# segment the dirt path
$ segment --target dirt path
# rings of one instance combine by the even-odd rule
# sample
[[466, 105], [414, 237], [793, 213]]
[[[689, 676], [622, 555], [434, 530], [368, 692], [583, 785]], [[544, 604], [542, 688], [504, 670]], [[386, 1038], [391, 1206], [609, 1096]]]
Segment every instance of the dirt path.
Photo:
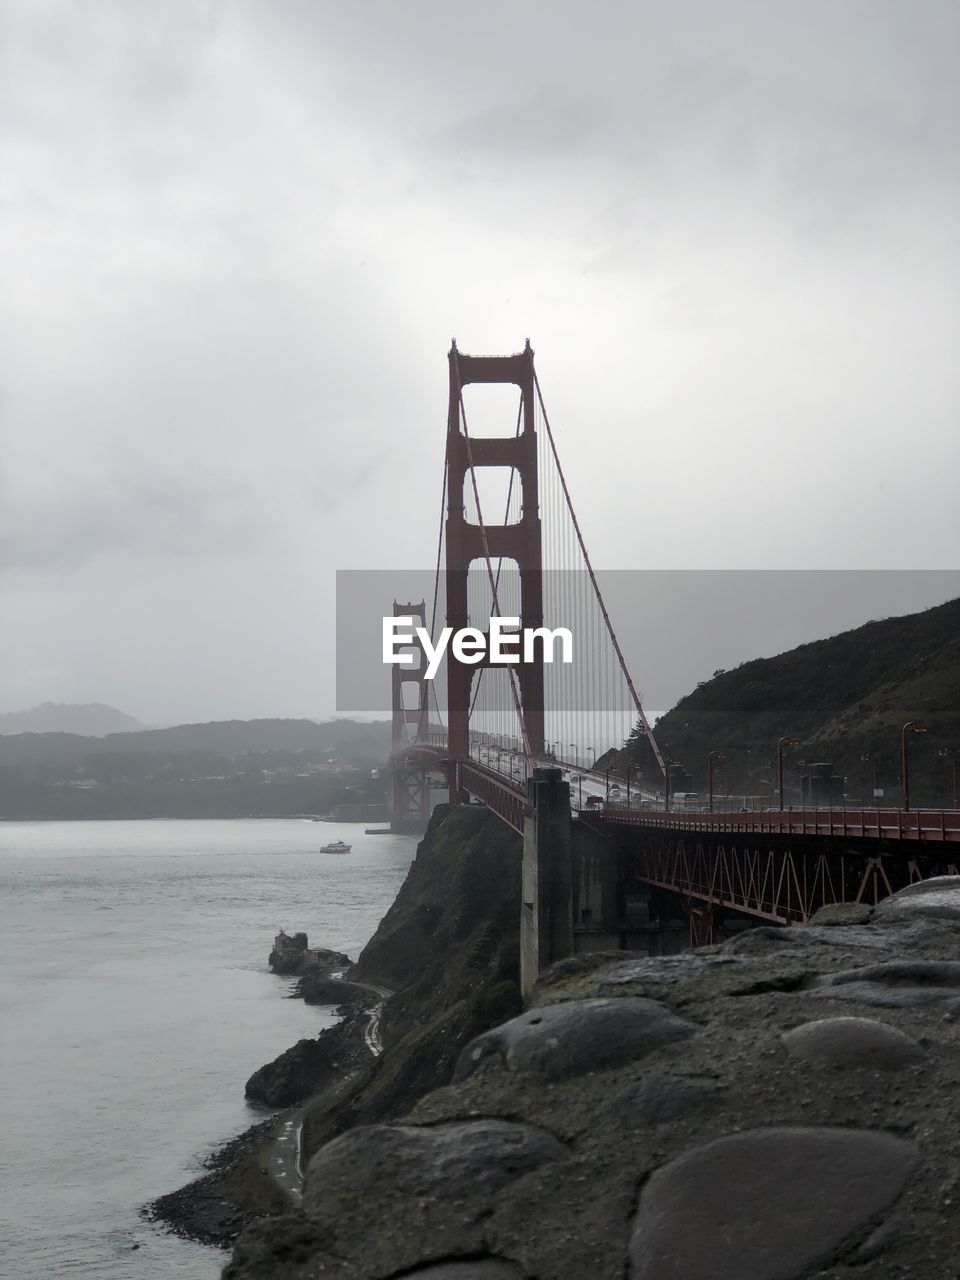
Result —
[[364, 1043], [374, 1057], [379, 1057], [382, 1052], [382, 1043], [380, 1033], [380, 1024], [382, 1012], [387, 1001], [394, 992], [386, 988], [367, 983], [358, 983], [363, 987], [376, 993], [380, 998], [379, 1002], [366, 1012], [367, 1023], [363, 1030]]
[[[269, 1146], [264, 1167], [279, 1187], [297, 1201], [301, 1200], [304, 1177], [302, 1153], [303, 1116], [306, 1103], [288, 1112]], [[375, 1059], [383, 1053], [380, 1031], [381, 1016], [386, 1002], [393, 993], [390, 989], [368, 983], [355, 983], [379, 996], [378, 1002], [360, 1015], [365, 1020], [362, 1030], [363, 1042]]]
[[279, 1131], [273, 1138], [266, 1156], [265, 1169], [283, 1191], [299, 1201], [302, 1196], [303, 1177], [302, 1152], [303, 1106], [290, 1111], [283, 1121]]

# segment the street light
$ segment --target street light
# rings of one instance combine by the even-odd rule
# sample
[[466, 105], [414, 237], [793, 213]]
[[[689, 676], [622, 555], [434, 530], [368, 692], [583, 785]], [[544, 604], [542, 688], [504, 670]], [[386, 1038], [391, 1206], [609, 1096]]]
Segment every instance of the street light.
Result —
[[878, 763], [875, 753], [867, 752], [860, 756], [861, 762], [868, 763], [872, 763], [873, 783], [873, 795], [875, 802], [875, 807], [879, 808], [878, 802], [879, 798], [878, 793], [879, 789], [878, 780]]
[[799, 742], [798, 738], [790, 736], [784, 736], [779, 739], [777, 747], [778, 753], [778, 787], [779, 807], [782, 812], [784, 806], [783, 754], [783, 749], [785, 745], [795, 745]]
[[579, 760], [578, 749], [577, 744], [573, 743], [569, 744], [571, 752], [574, 753], [573, 759], [576, 767], [579, 767]]
[[[605, 771], [605, 790], [606, 802], [609, 803], [610, 793], [610, 776], [614, 771], [616, 766], [611, 764]], [[617, 790], [619, 793], [619, 785], [617, 784]]]
[[958, 774], [957, 751], [955, 747], [944, 746], [939, 749], [938, 756], [952, 760], [953, 792], [953, 803], [955, 809], [960, 807], [960, 798], [958, 798]]
[[725, 760], [726, 756], [724, 752], [719, 750], [714, 750], [709, 753], [708, 758], [708, 811], [713, 812], [714, 784], [714, 765], [716, 760]]
[[596, 760], [596, 754], [595, 749], [591, 746], [585, 747], [585, 751], [590, 751], [593, 758], [590, 765], [591, 769], [595, 768]]
[[681, 763], [675, 759], [671, 758], [665, 765], [664, 772], [664, 791], [665, 811], [669, 812], [671, 795], [670, 786], [670, 769], [682, 768]]
[[[630, 791], [631, 771], [635, 768], [639, 770], [640, 783], [642, 790], [643, 781], [643, 777], [642, 766], [636, 761], [629, 761], [627, 765], [626, 774], [627, 796], [627, 807], [630, 808]], [[641, 806], [642, 804], [642, 791], [641, 789]]]
[[903, 807], [906, 812], [910, 810], [909, 762], [908, 753], [908, 733], [922, 733], [927, 731], [927, 726], [923, 723], [916, 720], [905, 723], [901, 731], [901, 765], [903, 800]]

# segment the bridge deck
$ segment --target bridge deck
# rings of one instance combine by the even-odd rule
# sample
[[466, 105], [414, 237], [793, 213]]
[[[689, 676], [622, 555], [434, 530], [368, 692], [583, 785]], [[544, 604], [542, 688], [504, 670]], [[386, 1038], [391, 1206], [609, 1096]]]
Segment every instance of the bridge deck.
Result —
[[[670, 890], [688, 902], [693, 945], [716, 940], [716, 912], [725, 908], [759, 919], [785, 924], [803, 923], [825, 904], [848, 901], [873, 902], [919, 879], [957, 869], [955, 847], [960, 845], [960, 810], [838, 809], [834, 808], [693, 813], [636, 810], [605, 804], [599, 808], [583, 804], [582, 770], [578, 777], [579, 812], [609, 832], [618, 831], [631, 847], [625, 850], [629, 875], [638, 884]], [[444, 767], [458, 788], [478, 798], [514, 830], [522, 834], [528, 809], [526, 778], [516, 776], [512, 759], [508, 773], [491, 765], [489, 758], [449, 759], [443, 744], [417, 744], [406, 754], [423, 767]], [[590, 777], [590, 786], [605, 782], [602, 774]]]
[[[596, 808], [583, 804], [581, 787], [579, 809], [604, 824], [641, 829], [707, 834], [744, 834], [931, 843], [960, 843], [960, 810], [926, 809], [910, 810], [867, 808], [818, 808], [735, 812], [722, 811], [689, 813], [631, 809], [609, 804]], [[464, 788], [492, 807], [513, 828], [522, 832], [522, 819], [526, 806], [526, 779], [505, 771], [474, 757], [456, 762], [449, 760], [442, 744], [422, 743], [412, 745], [404, 755], [424, 767], [456, 765]], [[602, 788], [605, 776], [582, 769], [578, 776], [591, 779]], [[577, 788], [573, 788], [573, 807], [577, 809]], [[560, 763], [565, 770], [574, 767]], [[543, 764], [557, 763], [546, 759]]]
[[621, 826], [709, 834], [746, 834], [922, 842], [960, 842], [960, 810], [824, 809], [757, 811], [742, 813], [717, 812], [689, 814], [669, 812], [634, 812], [607, 807], [598, 815], [604, 823]]

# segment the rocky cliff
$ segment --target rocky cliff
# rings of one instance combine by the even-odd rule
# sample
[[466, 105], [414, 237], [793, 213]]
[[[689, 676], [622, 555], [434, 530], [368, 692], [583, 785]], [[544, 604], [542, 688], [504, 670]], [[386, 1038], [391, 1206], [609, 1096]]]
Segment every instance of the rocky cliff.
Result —
[[[391, 994], [383, 1006], [378, 1027], [383, 1053], [373, 1059], [367, 1053], [349, 1081], [332, 1096], [324, 1092], [305, 1108], [304, 1149], [308, 1155], [329, 1138], [354, 1125], [396, 1117], [426, 1092], [447, 1082], [461, 1049], [473, 1036], [520, 1010], [519, 966], [520, 840], [484, 808], [437, 806], [400, 893], [348, 977]], [[342, 1036], [355, 1036], [360, 1014], [354, 1014], [343, 1026]]]
[[[441, 1051], [440, 1026], [459, 1001], [443, 1006], [446, 980], [434, 963], [463, 925], [478, 941], [483, 932], [472, 906], [462, 922], [424, 891], [399, 903], [361, 967], [412, 992], [422, 981], [438, 983], [438, 1023], [395, 1012], [397, 1040], [443, 1060], [420, 1078], [446, 1077], [400, 1114], [403, 1080], [395, 1079], [388, 1106], [359, 1108], [349, 1129], [319, 1143], [309, 1165], [302, 1205], [245, 1231], [224, 1274], [230, 1280], [384, 1280], [400, 1276], [439, 1280], [888, 1280], [955, 1280], [960, 1249], [960, 958], [960, 876], [913, 886], [876, 907], [829, 908], [805, 928], [760, 927], [719, 946], [660, 959], [612, 952], [564, 961], [542, 976], [528, 1009], [477, 1035], [455, 1055]], [[391, 934], [400, 943], [398, 959], [384, 943]], [[491, 940], [479, 951], [490, 971]]]

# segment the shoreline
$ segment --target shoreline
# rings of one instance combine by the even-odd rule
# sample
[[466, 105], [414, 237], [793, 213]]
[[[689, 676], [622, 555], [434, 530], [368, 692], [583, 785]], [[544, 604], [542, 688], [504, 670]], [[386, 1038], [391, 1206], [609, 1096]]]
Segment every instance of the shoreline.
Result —
[[[312, 1090], [304, 1097], [281, 1108], [215, 1147], [203, 1160], [203, 1173], [177, 1189], [154, 1198], [140, 1208], [140, 1217], [154, 1226], [178, 1237], [227, 1251], [242, 1231], [259, 1219], [288, 1211], [299, 1205], [305, 1173], [304, 1144], [306, 1113], [317, 1100], [318, 1094]], [[322, 1030], [314, 1040], [301, 1040], [298, 1044], [313, 1044], [321, 1040], [335, 1045], [329, 1077], [320, 1093], [329, 1093], [330, 1110], [366, 1066], [374, 1065], [383, 1050], [378, 1031], [381, 1013], [392, 992], [386, 988], [330, 974], [324, 976], [327, 982], [343, 981], [345, 997], [358, 988], [375, 993], [380, 999], [368, 1008], [346, 1000], [338, 1004], [309, 1000], [310, 988], [298, 980], [293, 990], [278, 998], [298, 999], [336, 1013], [340, 1021]], [[253, 1074], [251, 1081], [292, 1051], [288, 1050]]]
[[[519, 899], [519, 839], [485, 811], [437, 806], [402, 885], [354, 964], [331, 963], [326, 972], [289, 973], [299, 979], [294, 997], [335, 1008], [341, 1020], [312, 1039], [301, 1039], [255, 1072], [247, 1083], [247, 1097], [277, 1108], [268, 1120], [250, 1128], [207, 1160], [207, 1173], [146, 1206], [148, 1218], [178, 1235], [225, 1248], [258, 1220], [299, 1212], [299, 1177], [290, 1177], [291, 1166], [303, 1173], [320, 1147], [356, 1127], [388, 1123], [408, 1113], [421, 1097], [448, 1081], [462, 1047], [477, 1035], [519, 1011], [519, 920], [513, 904]], [[280, 1156], [281, 1181], [268, 1176]]]
[[250, 1205], [262, 1204], [261, 1211], [244, 1214], [240, 1205], [233, 1202], [235, 1180], [246, 1172], [246, 1166], [259, 1167], [258, 1153], [271, 1134], [280, 1116], [276, 1115], [255, 1123], [215, 1148], [203, 1159], [201, 1175], [171, 1192], [165, 1193], [139, 1207], [139, 1217], [164, 1233], [222, 1250], [227, 1250], [246, 1225], [271, 1212], [283, 1212], [282, 1192], [272, 1183], [257, 1187], [257, 1180], [253, 1177], [248, 1190], [251, 1194]]

